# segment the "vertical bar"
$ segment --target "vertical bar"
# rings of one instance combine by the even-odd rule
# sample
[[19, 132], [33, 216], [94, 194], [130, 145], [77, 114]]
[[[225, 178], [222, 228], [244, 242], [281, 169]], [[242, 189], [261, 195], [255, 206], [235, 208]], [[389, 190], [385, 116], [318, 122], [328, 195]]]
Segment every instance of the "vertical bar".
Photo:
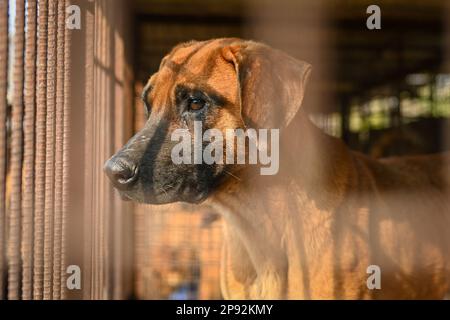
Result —
[[65, 60], [64, 56], [65, 40], [65, 1], [59, 1], [57, 11], [57, 52], [56, 63], [57, 67], [56, 74], [56, 105], [55, 158], [55, 166], [54, 213], [54, 243], [53, 276], [53, 299], [61, 300], [61, 258], [62, 236], [62, 209], [63, 167], [63, 150], [64, 128], [64, 64]]
[[114, 71], [111, 61], [111, 57], [114, 50], [112, 39], [112, 23], [117, 27], [113, 14], [113, 6], [108, 6], [106, 0], [102, 0], [103, 32], [104, 44], [102, 48], [102, 62], [103, 66], [102, 71], [103, 84], [101, 124], [99, 129], [107, 134], [101, 137], [101, 148], [99, 151], [99, 168], [97, 172], [101, 184], [102, 206], [101, 214], [102, 218], [101, 228], [102, 232], [102, 270], [102, 295], [101, 299], [110, 299], [112, 290], [111, 275], [111, 239], [110, 235], [111, 227], [111, 216], [114, 209], [110, 204], [112, 202], [110, 184], [106, 181], [106, 177], [102, 170], [103, 164], [110, 156], [110, 149], [111, 141], [113, 141], [111, 127], [114, 112], [110, 109], [112, 100], [111, 96], [112, 92], [111, 86], [114, 78]]
[[434, 117], [436, 113], [436, 106], [437, 108], [436, 98], [435, 93], [436, 95], [436, 74], [431, 74], [430, 76], [429, 89], [430, 89], [429, 96], [429, 101], [430, 105], [429, 112], [430, 117]]
[[35, 199], [34, 208], [35, 212], [34, 221], [34, 247], [33, 298], [39, 300], [43, 298], [43, 276], [44, 254], [44, 221], [45, 199], [45, 173], [46, 151], [45, 147], [46, 143], [46, 105], [47, 95], [46, 91], [47, 79], [47, 34], [48, 12], [48, 0], [39, 0], [38, 35], [37, 77], [37, 85], [36, 126], [36, 136], [35, 175]]
[[[99, 299], [99, 259], [100, 255], [99, 246], [99, 205], [98, 193], [99, 189], [98, 180], [96, 177], [97, 170], [98, 138], [98, 110], [100, 106], [100, 95], [99, 93], [101, 85], [99, 82], [99, 70], [98, 65], [94, 64], [94, 80], [93, 99], [94, 103], [93, 108], [92, 129], [93, 135], [93, 148], [90, 161], [93, 162], [92, 168], [93, 170], [91, 180], [93, 185], [92, 202], [93, 205], [92, 210], [93, 219], [92, 230], [92, 243], [93, 251], [92, 262], [93, 260], [92, 283], [93, 299]], [[101, 45], [101, 31], [99, 2], [95, 0], [94, 22], [95, 26], [94, 33], [94, 59], [98, 59], [99, 54], [98, 52]]]
[[12, 126], [11, 149], [11, 203], [8, 236], [8, 299], [13, 300], [19, 299], [20, 295], [20, 288], [19, 284], [20, 278], [20, 270], [21, 258], [20, 254], [21, 212], [21, 186], [22, 176], [23, 138], [23, 94], [24, 66], [24, 40], [25, 2], [20, 0], [16, 2], [16, 13], [14, 43], [14, 63], [13, 76], [14, 94], [12, 110]]
[[107, 23], [107, 9], [104, 0], [96, 0], [95, 20], [97, 24], [95, 31], [96, 38], [95, 45], [95, 57], [96, 61], [95, 70], [95, 83], [98, 84], [94, 88], [96, 100], [94, 107], [94, 150], [93, 154], [94, 172], [93, 176], [94, 184], [94, 215], [95, 219], [94, 230], [94, 241], [95, 255], [93, 258], [95, 262], [94, 283], [95, 299], [106, 299], [108, 296], [107, 280], [108, 256], [108, 249], [106, 205], [107, 200], [105, 190], [104, 176], [101, 170], [105, 152], [105, 145], [109, 139], [106, 115], [107, 96], [108, 98], [107, 85], [108, 77], [105, 70], [109, 68], [108, 61], [108, 53], [109, 45], [107, 35], [108, 26]]
[[[130, 121], [126, 116], [123, 103], [125, 102], [124, 97], [124, 41], [118, 30], [124, 31], [123, 21], [116, 12], [123, 12], [124, 8], [123, 3], [119, 3], [120, 8], [114, 10], [114, 16], [112, 21], [116, 22], [116, 29], [112, 31], [112, 49], [111, 60], [114, 77], [111, 82], [111, 89], [113, 96], [109, 109], [111, 117], [111, 126], [113, 126], [111, 148], [109, 153], [111, 154], [120, 148], [123, 141], [124, 130], [123, 122]], [[108, 192], [111, 196], [114, 209], [112, 213], [112, 227], [110, 231], [113, 251], [113, 278], [112, 280], [113, 286], [112, 299], [123, 299], [124, 287], [123, 283], [124, 263], [123, 265], [125, 240], [123, 233], [125, 227], [124, 206], [122, 201], [116, 195], [109, 184]]]
[[[136, 205], [134, 208], [134, 225], [132, 231], [133, 231], [134, 253], [134, 257], [133, 261], [135, 277], [133, 283], [134, 288], [133, 293], [139, 298], [145, 297], [145, 279], [144, 272], [146, 265], [146, 259], [150, 254], [151, 250], [147, 247], [145, 242], [147, 221], [144, 206], [142, 205]], [[140, 97], [143, 87], [143, 83], [139, 81], [134, 84], [133, 89], [133, 104], [134, 108], [133, 113], [134, 114], [133, 131], [134, 132], [143, 127], [145, 118], [140, 99]]]
[[44, 300], [52, 299], [52, 280], [53, 258], [53, 242], [54, 206], [55, 150], [55, 113], [56, 91], [56, 53], [57, 4], [57, 0], [49, 0], [48, 23], [48, 40], [47, 44], [48, 48], [47, 61], [47, 102], [46, 125], [46, 154], [45, 177], [45, 199], [44, 222], [44, 281], [43, 285], [44, 293]]
[[22, 262], [22, 298], [29, 301], [32, 297], [33, 250], [33, 208], [34, 186], [34, 144], [35, 134], [34, 130], [35, 122], [35, 102], [36, 89], [35, 84], [36, 78], [35, 74], [36, 68], [36, 36], [37, 0], [27, 0], [27, 27], [26, 38], [25, 61], [25, 83], [24, 100], [25, 104], [24, 125], [24, 153], [23, 172], [24, 176], [22, 192], [23, 196], [22, 203], [22, 214], [23, 218], [22, 225], [22, 240], [21, 244]]
[[6, 122], [7, 100], [7, 89], [8, 67], [8, 0], [0, 0], [0, 299], [4, 300], [4, 281], [3, 281], [5, 273], [4, 267], [5, 259], [4, 244], [6, 239], [5, 234], [6, 229], [5, 222], [5, 206], [6, 164]]
[[[64, 94], [63, 117], [63, 165], [62, 178], [63, 182], [62, 187], [62, 218], [61, 225], [62, 223], [61, 238], [61, 299], [66, 299], [66, 243], [67, 243], [66, 239], [67, 235], [66, 231], [68, 210], [69, 190], [69, 164], [70, 160], [69, 157], [70, 121], [69, 123], [70, 115], [70, 107], [71, 92], [70, 88], [71, 66], [71, 58], [70, 54], [71, 50], [71, 33], [69, 29], [65, 27], [64, 68]], [[70, 0], [65, 0], [65, 8], [71, 5]]]
[[111, 255], [110, 236], [110, 217], [113, 209], [110, 205], [111, 198], [109, 186], [102, 171], [103, 163], [109, 158], [108, 154], [109, 150], [108, 146], [112, 140], [110, 126], [112, 119], [113, 112], [108, 108], [111, 106], [110, 95], [110, 84], [114, 76], [110, 61], [111, 55], [111, 50], [114, 49], [111, 42], [111, 28], [110, 21], [114, 21], [112, 14], [113, 7], [106, 4], [106, 0], [102, 0], [103, 26], [103, 30], [104, 44], [102, 48], [102, 62], [103, 66], [102, 71], [103, 84], [102, 105], [101, 125], [102, 131], [106, 133], [101, 139], [102, 147], [99, 151], [99, 170], [97, 171], [101, 185], [102, 205], [102, 223], [101, 227], [102, 231], [102, 257], [103, 263], [102, 270], [102, 299], [110, 299], [111, 286], [110, 279], [110, 259]]
[[86, 59], [85, 100], [85, 107], [84, 111], [85, 117], [85, 141], [93, 141], [85, 145], [85, 171], [84, 200], [85, 204], [84, 211], [84, 225], [86, 228], [84, 233], [85, 243], [84, 252], [85, 250], [85, 275], [83, 283], [84, 289], [84, 299], [94, 299], [93, 278], [95, 273], [94, 248], [94, 238], [95, 212], [93, 209], [93, 188], [92, 179], [94, 172], [92, 161], [92, 157], [94, 150], [94, 133], [93, 129], [94, 113], [94, 61], [95, 21], [95, 9], [90, 5], [90, 10], [86, 10], [86, 48], [85, 55]]
[[99, 172], [101, 172], [101, 168], [100, 164], [102, 159], [105, 140], [109, 137], [102, 135], [102, 131], [106, 129], [104, 123], [104, 114], [106, 91], [106, 76], [103, 68], [106, 67], [105, 53], [108, 46], [106, 39], [106, 10], [103, 0], [98, 0], [99, 4], [98, 16], [100, 24], [99, 32], [100, 36], [100, 40], [98, 44], [97, 66], [98, 74], [98, 80], [100, 84], [97, 92], [99, 101], [96, 126], [97, 135], [96, 138], [98, 143], [95, 152], [95, 178], [98, 187], [96, 189], [97, 193], [96, 197], [98, 214], [98, 223], [96, 226], [98, 237], [97, 247], [98, 249], [98, 253], [96, 257], [98, 261], [98, 281], [96, 284], [98, 292], [97, 293], [97, 299], [103, 299], [104, 286], [105, 274], [104, 276], [106, 251], [105, 244], [105, 214], [104, 210], [105, 202], [104, 186]]
[[349, 138], [350, 130], [349, 132], [350, 111], [350, 102], [349, 98], [346, 96], [340, 100], [341, 124], [341, 137], [344, 141], [345, 143], [349, 143]]
[[99, 125], [100, 119], [102, 85], [101, 78], [101, 69], [99, 68], [98, 61], [101, 56], [100, 52], [103, 45], [102, 30], [102, 25], [101, 4], [99, 0], [95, 2], [95, 22], [97, 26], [95, 29], [95, 61], [96, 59], [94, 78], [94, 94], [95, 98], [94, 107], [94, 121], [93, 125], [94, 137], [94, 148], [92, 156], [93, 166], [94, 170], [93, 174], [94, 192], [94, 197], [93, 201], [94, 205], [94, 224], [93, 228], [94, 242], [94, 257], [93, 257], [95, 269], [93, 275], [94, 299], [100, 299], [100, 295], [101, 287], [100, 283], [101, 263], [101, 248], [100, 244], [101, 238], [101, 231], [100, 227], [101, 221], [100, 191], [100, 186], [97, 173], [98, 167], [98, 152], [101, 142], [99, 134]]
[[[87, 33], [89, 26], [91, 1], [72, 0], [66, 3], [68, 8], [71, 4], [79, 6], [82, 19], [81, 30], [66, 28], [65, 69], [65, 104], [64, 116], [65, 126], [63, 175], [71, 179], [63, 178], [63, 240], [65, 244], [62, 248], [62, 299], [78, 299], [89, 298], [89, 287], [87, 283], [90, 276], [90, 268], [87, 251], [90, 247], [86, 231], [90, 226], [84, 200], [86, 195], [85, 184], [86, 179], [85, 164], [85, 153], [91, 141], [85, 141], [85, 133], [88, 128], [85, 120], [87, 116], [86, 99], [86, 89], [92, 90], [92, 83], [87, 83], [87, 76], [91, 70], [87, 58], [86, 47], [88, 40]], [[68, 265], [76, 265], [80, 267], [82, 272], [81, 290], [68, 290], [66, 286], [66, 269]], [[70, 131], [79, 133], [77, 137], [69, 140]], [[67, 16], [72, 15], [72, 8], [67, 12]]]

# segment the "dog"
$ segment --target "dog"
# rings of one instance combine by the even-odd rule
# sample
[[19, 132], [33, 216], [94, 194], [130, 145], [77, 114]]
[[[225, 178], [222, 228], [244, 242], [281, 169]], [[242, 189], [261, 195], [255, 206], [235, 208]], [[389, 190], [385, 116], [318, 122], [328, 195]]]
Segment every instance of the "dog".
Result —
[[[124, 199], [147, 203], [160, 204], [180, 201], [207, 204], [221, 214], [225, 222], [221, 272], [221, 289], [225, 299], [442, 299], [450, 287], [450, 154], [381, 159], [377, 160], [349, 150], [341, 140], [327, 135], [314, 126], [301, 106], [311, 69], [311, 65], [261, 43], [230, 38], [198, 42], [194, 41], [177, 45], [161, 62], [159, 71], [150, 77], [142, 96], [148, 115], [147, 123], [125, 146], [106, 162], [105, 171]], [[174, 130], [180, 128], [192, 130], [193, 121], [201, 121], [204, 129], [275, 128], [280, 129], [280, 171], [275, 175], [260, 175], [255, 164], [174, 164], [170, 156], [175, 142], [169, 138]]]

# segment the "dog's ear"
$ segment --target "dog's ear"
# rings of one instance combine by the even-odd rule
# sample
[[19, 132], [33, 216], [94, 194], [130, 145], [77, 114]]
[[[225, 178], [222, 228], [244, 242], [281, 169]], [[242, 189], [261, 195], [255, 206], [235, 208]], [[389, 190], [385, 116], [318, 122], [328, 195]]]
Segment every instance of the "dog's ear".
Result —
[[223, 48], [222, 55], [228, 61], [234, 64], [238, 77], [241, 111], [244, 123], [253, 127], [262, 128], [282, 128], [287, 126], [293, 118], [301, 106], [311, 67], [308, 63], [297, 60], [280, 51], [259, 43], [248, 41], [241, 41], [237, 43], [229, 45]]

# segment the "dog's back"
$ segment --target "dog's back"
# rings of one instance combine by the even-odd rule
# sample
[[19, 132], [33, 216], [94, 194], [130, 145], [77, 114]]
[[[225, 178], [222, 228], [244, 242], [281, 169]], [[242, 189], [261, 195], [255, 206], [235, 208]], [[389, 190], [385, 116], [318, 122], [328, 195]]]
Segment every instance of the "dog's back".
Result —
[[441, 154], [417, 156], [397, 157], [374, 160], [357, 153], [354, 154], [358, 169], [358, 180], [363, 182], [355, 185], [354, 193], [357, 194], [357, 206], [368, 208], [368, 227], [370, 260], [381, 267], [384, 281], [383, 298], [441, 298], [450, 285], [450, 152]]
[[440, 190], [443, 192], [450, 192], [450, 152], [438, 154], [400, 157], [393, 157], [381, 159], [379, 161], [387, 166], [391, 169], [394, 176], [402, 175], [403, 179], [392, 179], [398, 184], [406, 183], [406, 186], [424, 188], [428, 187], [434, 190]]

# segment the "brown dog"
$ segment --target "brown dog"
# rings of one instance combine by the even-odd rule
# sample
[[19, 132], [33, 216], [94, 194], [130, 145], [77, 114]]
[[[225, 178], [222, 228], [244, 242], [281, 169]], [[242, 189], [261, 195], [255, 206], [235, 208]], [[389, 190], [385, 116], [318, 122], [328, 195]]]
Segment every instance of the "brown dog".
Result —
[[[327, 136], [314, 126], [300, 108], [310, 69], [309, 65], [259, 43], [234, 39], [219, 39], [205, 42], [191, 42], [177, 46], [162, 60], [159, 71], [150, 78], [142, 97], [150, 114], [146, 126], [106, 163], [105, 169], [114, 184], [125, 198], [148, 203], [163, 203], [181, 201], [208, 203], [223, 215], [226, 225], [222, 269], [222, 290], [226, 298], [360, 299], [375, 298], [442, 298], [450, 287], [450, 218], [449, 187], [450, 156], [411, 157], [376, 161], [348, 149], [340, 140]], [[261, 176], [255, 165], [195, 164], [174, 164], [170, 155], [175, 143], [169, 138], [175, 129], [193, 130], [193, 121], [201, 121], [204, 129], [216, 128], [222, 131], [228, 128], [279, 128], [281, 133], [280, 148], [280, 170], [276, 176]], [[369, 265], [379, 266], [381, 287], [368, 289]]]

